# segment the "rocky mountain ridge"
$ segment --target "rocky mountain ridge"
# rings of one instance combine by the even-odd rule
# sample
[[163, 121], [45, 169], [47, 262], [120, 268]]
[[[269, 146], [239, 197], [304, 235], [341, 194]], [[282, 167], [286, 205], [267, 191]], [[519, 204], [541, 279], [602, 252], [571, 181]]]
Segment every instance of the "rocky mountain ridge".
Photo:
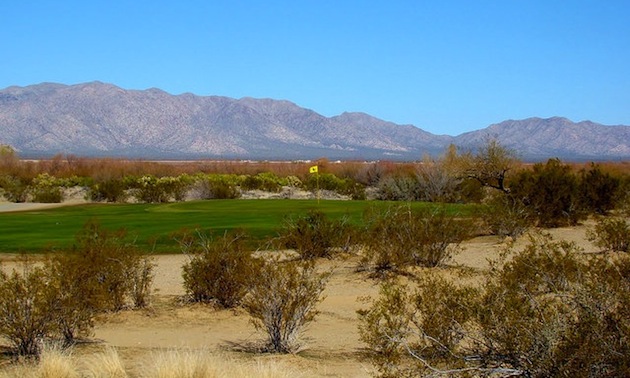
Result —
[[272, 159], [290, 160], [326, 157], [332, 159], [360, 159], [417, 160], [425, 154], [437, 155], [452, 143], [464, 148], [474, 148], [488, 138], [495, 138], [525, 158], [553, 157], [602, 160], [630, 158], [630, 126], [605, 126], [589, 121], [574, 123], [564, 118], [556, 117], [547, 119], [533, 118], [517, 121], [507, 121], [457, 136], [435, 135], [412, 125], [400, 125], [381, 120], [364, 113], [345, 113], [332, 117], [326, 117], [288, 101], [281, 100], [245, 98], [237, 99], [218, 96], [199, 96], [191, 94], [171, 95], [159, 89], [127, 90], [100, 81], [74, 85], [46, 83], [24, 87], [10, 87], [0, 91], [0, 143], [11, 145], [23, 155], [41, 156], [62, 153], [86, 156], [114, 156], [169, 159], [179, 158]]

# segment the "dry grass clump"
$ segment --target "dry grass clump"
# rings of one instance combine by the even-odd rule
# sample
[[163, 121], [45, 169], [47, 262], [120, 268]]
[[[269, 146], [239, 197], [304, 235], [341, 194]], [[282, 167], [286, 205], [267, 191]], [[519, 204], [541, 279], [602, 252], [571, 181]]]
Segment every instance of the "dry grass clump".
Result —
[[77, 378], [81, 377], [77, 369], [76, 363], [69, 349], [65, 349], [61, 346], [57, 344], [46, 344], [43, 347], [38, 361], [26, 360], [22, 363], [16, 365], [4, 371], [0, 371], [0, 378], [20, 377], [25, 378]]
[[112, 347], [108, 347], [104, 351], [88, 356], [84, 362], [84, 374], [83, 376], [91, 378], [127, 378], [128, 376], [123, 363], [116, 349]]
[[156, 352], [145, 364], [141, 377], [146, 378], [280, 378], [299, 377], [303, 374], [274, 361], [270, 361], [250, 363], [237, 361], [231, 358], [219, 355], [213, 355], [206, 350], [175, 349]]

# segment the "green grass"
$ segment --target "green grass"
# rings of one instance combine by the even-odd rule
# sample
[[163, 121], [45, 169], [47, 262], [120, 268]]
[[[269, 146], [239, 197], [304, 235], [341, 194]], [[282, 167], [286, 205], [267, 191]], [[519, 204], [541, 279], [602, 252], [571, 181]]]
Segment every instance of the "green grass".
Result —
[[[219, 233], [238, 228], [245, 229], [255, 240], [262, 240], [275, 235], [285, 217], [305, 214], [311, 209], [318, 209], [332, 218], [347, 216], [356, 224], [360, 223], [365, 210], [372, 206], [391, 206], [389, 202], [359, 201], [330, 201], [300, 200], [212, 200], [171, 203], [167, 204], [94, 204], [64, 207], [35, 211], [7, 213], [0, 213], [0, 253], [39, 253], [51, 248], [68, 248], [72, 246], [76, 235], [88, 220], [96, 220], [104, 227], [110, 229], [126, 228], [130, 237], [135, 238], [139, 247], [161, 253], [178, 253], [179, 249], [172, 233], [185, 229], [197, 229], [212, 230]], [[455, 213], [470, 213], [471, 206], [459, 205], [450, 205], [449, 209]], [[424, 203], [413, 203], [412, 206], [431, 206]]]

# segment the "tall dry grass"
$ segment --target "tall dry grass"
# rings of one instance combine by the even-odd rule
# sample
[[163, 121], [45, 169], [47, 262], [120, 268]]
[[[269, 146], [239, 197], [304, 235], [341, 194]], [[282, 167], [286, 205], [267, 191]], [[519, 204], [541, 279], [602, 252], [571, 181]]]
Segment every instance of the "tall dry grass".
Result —
[[275, 361], [266, 361], [244, 362], [235, 360], [226, 356], [214, 355], [210, 352], [202, 350], [175, 349], [158, 352], [152, 355], [144, 365], [142, 378], [265, 378], [276, 378], [303, 377], [302, 373]]
[[25, 360], [21, 363], [12, 366], [0, 371], [0, 378], [78, 378], [82, 376], [79, 373], [74, 359], [70, 350], [64, 349], [60, 346], [56, 344], [44, 345], [38, 361], [30, 360]]
[[104, 351], [86, 357], [83, 362], [83, 377], [94, 378], [127, 378], [128, 376], [123, 362], [115, 348], [111, 347], [107, 347]]
[[[140, 366], [141, 373], [133, 376], [140, 378], [295, 378], [306, 377], [305, 373], [280, 362], [271, 360], [241, 361], [222, 355], [217, 355], [207, 350], [173, 349], [156, 352], [150, 355]], [[62, 348], [56, 345], [48, 345], [43, 348], [39, 361], [26, 360], [4, 368], [0, 368], [0, 378], [123, 378], [132, 377], [127, 371], [121, 358], [116, 349], [112, 347], [108, 347], [103, 351], [79, 358], [74, 356], [71, 350]]]

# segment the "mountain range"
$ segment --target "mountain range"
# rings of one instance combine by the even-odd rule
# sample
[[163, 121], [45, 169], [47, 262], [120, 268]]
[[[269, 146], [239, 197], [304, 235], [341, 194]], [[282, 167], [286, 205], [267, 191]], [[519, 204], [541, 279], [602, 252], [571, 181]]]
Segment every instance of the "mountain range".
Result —
[[103, 156], [160, 159], [269, 159], [288, 160], [325, 158], [334, 159], [397, 160], [418, 160], [425, 154], [434, 155], [441, 154], [450, 143], [465, 149], [473, 149], [492, 137], [524, 159], [539, 160], [554, 157], [576, 160], [630, 160], [630, 126], [606, 126], [589, 121], [575, 123], [562, 117], [509, 120], [457, 136], [435, 135], [412, 125], [400, 125], [382, 120], [363, 113], [349, 112], [333, 117], [327, 117], [284, 100], [246, 98], [236, 99], [218, 96], [199, 96], [189, 93], [173, 95], [159, 89], [127, 90], [108, 83], [92, 82], [74, 85], [45, 83], [23, 87], [15, 86], [0, 90], [0, 143], [12, 146], [23, 156], [48, 156], [60, 153], [84, 156]]

